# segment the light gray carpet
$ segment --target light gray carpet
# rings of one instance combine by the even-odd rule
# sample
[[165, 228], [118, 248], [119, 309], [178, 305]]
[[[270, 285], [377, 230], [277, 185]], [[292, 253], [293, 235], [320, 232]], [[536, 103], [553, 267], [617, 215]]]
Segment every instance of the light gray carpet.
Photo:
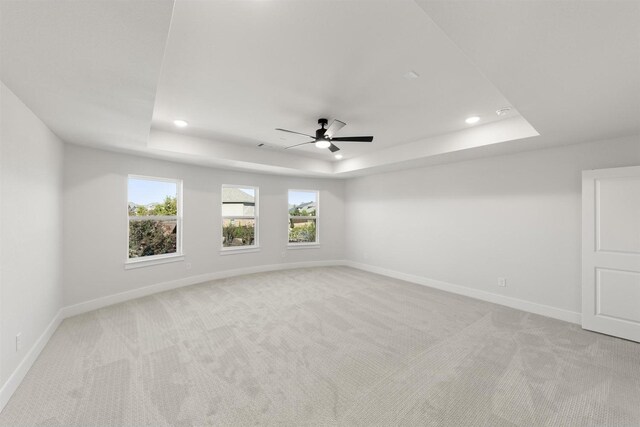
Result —
[[245, 425], [302, 426], [310, 425], [541, 426], [640, 426], [640, 345], [581, 330], [578, 326], [344, 267], [292, 270], [244, 276], [192, 286], [123, 303], [64, 320], [1, 415], [0, 425], [72, 426], [167, 425]]

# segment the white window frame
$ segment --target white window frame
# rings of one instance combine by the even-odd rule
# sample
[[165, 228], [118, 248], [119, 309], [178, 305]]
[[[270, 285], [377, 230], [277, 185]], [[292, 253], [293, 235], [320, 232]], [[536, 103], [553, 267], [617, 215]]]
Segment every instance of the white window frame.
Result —
[[[225, 219], [253, 219], [255, 224], [254, 229], [254, 245], [234, 246], [225, 247], [222, 241], [220, 243], [220, 254], [225, 255], [241, 253], [256, 252], [260, 251], [259, 228], [259, 205], [260, 201], [259, 194], [259, 187], [251, 185], [223, 184], [222, 183], [220, 195], [220, 211], [221, 215], [220, 228], [221, 232], [223, 228]], [[224, 201], [223, 194], [224, 188], [253, 189], [254, 191], [254, 215], [252, 216], [240, 215], [226, 216], [222, 214], [223, 203]]]
[[[286, 239], [288, 249], [297, 249], [316, 248], [320, 246], [320, 190], [294, 189], [288, 189], [287, 194], [287, 225], [286, 229], [287, 233]], [[313, 216], [291, 216], [289, 212], [289, 193], [292, 192], [307, 192], [316, 194], [316, 214]], [[289, 242], [289, 224], [291, 219], [315, 219], [316, 229], [315, 242]]]
[[[184, 261], [184, 256], [182, 244], [183, 236], [183, 181], [179, 179], [148, 176], [141, 175], [129, 174], [126, 180], [126, 229], [125, 269], [129, 269], [180, 261]], [[131, 217], [128, 210], [129, 196], [129, 180], [132, 179], [176, 183], [177, 216], [139, 216]], [[129, 235], [130, 229], [129, 224], [133, 217], [134, 221], [147, 220], [175, 220], [177, 225], [176, 236], [176, 252], [168, 254], [155, 255], [133, 258], [129, 258]]]

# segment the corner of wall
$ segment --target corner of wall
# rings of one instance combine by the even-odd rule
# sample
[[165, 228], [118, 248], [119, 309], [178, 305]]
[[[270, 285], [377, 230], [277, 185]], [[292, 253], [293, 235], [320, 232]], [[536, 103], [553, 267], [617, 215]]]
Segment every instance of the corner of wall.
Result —
[[[0, 143], [0, 199], [0, 295], [0, 410], [5, 405], [61, 321], [62, 287], [62, 197], [63, 143], [4, 83], [0, 81]], [[24, 241], [42, 241], [36, 257], [20, 243]], [[35, 206], [45, 206], [48, 210], [45, 216]], [[18, 348], [16, 335], [21, 333], [22, 347]], [[29, 301], [23, 295], [31, 295]]]

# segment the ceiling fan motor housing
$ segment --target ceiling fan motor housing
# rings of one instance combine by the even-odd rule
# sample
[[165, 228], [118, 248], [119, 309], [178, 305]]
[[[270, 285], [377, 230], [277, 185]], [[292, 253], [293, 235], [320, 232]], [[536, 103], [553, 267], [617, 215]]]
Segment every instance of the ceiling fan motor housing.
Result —
[[324, 118], [320, 118], [318, 121], [318, 124], [321, 125], [321, 128], [316, 130], [316, 139], [324, 139], [324, 136], [326, 132], [325, 126], [328, 124], [328, 120]]

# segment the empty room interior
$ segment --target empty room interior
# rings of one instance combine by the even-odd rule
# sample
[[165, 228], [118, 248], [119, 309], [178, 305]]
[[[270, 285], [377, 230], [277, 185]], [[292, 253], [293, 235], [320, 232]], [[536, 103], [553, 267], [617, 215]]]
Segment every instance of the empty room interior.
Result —
[[640, 426], [640, 0], [127, 0], [0, 0], [0, 426], [554, 426]]

